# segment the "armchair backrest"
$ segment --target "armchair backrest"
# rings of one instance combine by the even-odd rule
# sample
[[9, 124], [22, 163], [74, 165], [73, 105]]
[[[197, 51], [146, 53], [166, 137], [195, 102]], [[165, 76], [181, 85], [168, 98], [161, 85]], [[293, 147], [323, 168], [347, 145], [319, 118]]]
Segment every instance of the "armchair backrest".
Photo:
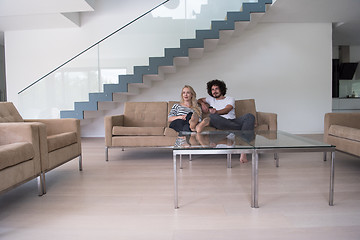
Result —
[[23, 118], [21, 116], [12, 102], [0, 102], [0, 122], [24, 122]]

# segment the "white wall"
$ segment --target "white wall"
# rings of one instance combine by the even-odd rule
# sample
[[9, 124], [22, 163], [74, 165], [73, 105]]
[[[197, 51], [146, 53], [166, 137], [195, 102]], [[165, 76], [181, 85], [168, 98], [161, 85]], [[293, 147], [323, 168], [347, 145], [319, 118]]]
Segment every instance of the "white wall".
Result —
[[354, 46], [350, 46], [350, 62], [360, 62], [360, 46], [358, 45], [352, 45]]
[[[202, 59], [192, 60], [189, 66], [179, 68], [176, 74], [168, 74], [165, 81], [153, 83], [154, 88], [141, 90], [141, 96], [130, 97], [128, 101], [178, 100], [181, 87], [185, 84], [189, 84], [194, 87], [200, 97], [206, 96], [205, 86], [207, 81], [216, 78], [224, 80], [228, 86], [228, 94], [237, 98], [255, 98], [258, 111], [273, 112], [278, 113], [278, 129], [295, 133], [323, 133], [323, 118], [325, 113], [331, 111], [331, 95], [332, 35], [331, 24], [290, 23], [286, 24], [268, 23], [257, 24], [255, 29], [248, 31], [240, 37], [231, 39], [229, 43], [217, 47], [215, 51], [206, 53]], [[128, 3], [116, 3], [112, 0], [113, 7], [102, 6], [96, 10], [98, 18], [88, 16], [85, 20], [81, 29], [73, 29], [11, 32], [5, 34], [7, 64], [8, 96], [9, 101], [17, 101], [17, 92], [39, 77], [67, 59], [80, 51], [111, 31], [102, 29], [114, 23], [115, 16], [118, 11], [125, 12], [125, 8], [134, 10], [130, 16], [123, 17], [133, 18], [146, 10], [137, 10], [137, 5], [140, 0], [136, 0], [134, 4]], [[82, 130], [83, 136], [103, 136], [103, 117], [99, 117], [90, 124], [83, 126]], [[106, 114], [122, 113], [121, 107]], [[148, 1], [143, 1], [142, 7], [146, 9], [150, 8]], [[120, 4], [127, 5], [119, 10]], [[99, 1], [103, 4], [108, 1]]]
[[160, 0], [149, 1], [141, 0], [123, 1], [113, 0], [108, 0], [104, 1], [95, 1], [95, 12], [81, 13], [81, 28], [47, 29], [20, 31], [9, 31], [5, 32], [5, 48], [8, 101], [12, 101], [16, 106], [19, 100], [17, 93], [52, 70], [119, 28], [164, 1]]

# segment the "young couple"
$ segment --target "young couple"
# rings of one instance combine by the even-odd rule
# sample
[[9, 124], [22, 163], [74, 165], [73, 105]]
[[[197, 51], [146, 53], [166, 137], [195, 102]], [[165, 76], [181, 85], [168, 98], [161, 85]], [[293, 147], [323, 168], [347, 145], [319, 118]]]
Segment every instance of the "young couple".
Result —
[[[249, 113], [237, 118], [235, 115], [235, 100], [233, 97], [225, 96], [227, 91], [226, 84], [222, 81], [217, 79], [207, 82], [207, 91], [210, 96], [196, 100], [196, 94], [192, 87], [187, 85], [183, 87], [181, 94], [181, 99], [179, 104], [174, 104], [168, 116], [168, 120], [170, 123], [170, 128], [172, 128], [178, 132], [185, 131], [202, 132], [205, 127], [208, 126], [223, 130], [254, 130], [255, 116]], [[247, 162], [246, 154], [241, 154], [240, 161], [244, 163]], [[201, 119], [202, 113], [210, 113], [209, 117]]]

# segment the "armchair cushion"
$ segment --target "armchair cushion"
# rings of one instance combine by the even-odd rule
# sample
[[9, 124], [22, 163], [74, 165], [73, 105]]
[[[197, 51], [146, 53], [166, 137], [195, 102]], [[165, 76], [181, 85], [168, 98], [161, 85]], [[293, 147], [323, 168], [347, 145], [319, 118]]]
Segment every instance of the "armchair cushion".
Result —
[[360, 129], [353, 128], [344, 126], [336, 125], [331, 125], [329, 129], [329, 135], [336, 136], [338, 137], [356, 141], [360, 142]]
[[28, 142], [17, 142], [19, 143], [14, 143], [3, 145], [0, 146], [0, 170], [4, 169], [8, 167], [16, 165], [22, 162], [24, 162], [34, 158], [35, 154], [34, 153], [34, 149], [32, 144]]
[[47, 137], [48, 148], [48, 152], [51, 152], [58, 149], [68, 146], [77, 142], [77, 134], [74, 132], [68, 132], [64, 133], [53, 135]]

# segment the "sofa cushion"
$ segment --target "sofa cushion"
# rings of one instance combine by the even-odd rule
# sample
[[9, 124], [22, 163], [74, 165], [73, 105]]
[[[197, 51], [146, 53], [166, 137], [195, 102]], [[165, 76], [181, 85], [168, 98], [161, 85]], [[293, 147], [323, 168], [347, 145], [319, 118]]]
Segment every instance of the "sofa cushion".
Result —
[[360, 143], [360, 129], [343, 126], [337, 125], [331, 125], [329, 129], [329, 135], [336, 136], [338, 137], [356, 141], [359, 141]]
[[128, 127], [118, 126], [114, 126], [113, 129], [112, 134], [115, 136], [164, 136], [164, 127]]
[[177, 133], [174, 129], [167, 127], [166, 126], [164, 133], [165, 136], [173, 137], [177, 137], [178, 135], [178, 131]]
[[17, 142], [19, 143], [15, 143], [3, 145], [0, 146], [0, 170], [5, 168], [19, 164], [19, 163], [27, 161], [33, 158], [34, 158], [34, 150], [32, 144], [27, 142]]
[[167, 123], [167, 110], [168, 106], [167, 102], [126, 102], [124, 109], [124, 126], [127, 127], [165, 127]]
[[162, 136], [114, 136], [112, 140], [114, 145], [114, 146], [133, 147], [173, 147], [176, 139], [178, 137]]
[[23, 119], [13, 104], [14, 103], [8, 102], [1, 102], [0, 105], [0, 122], [21, 122], [25, 121]]
[[48, 152], [50, 152], [64, 147], [68, 146], [77, 142], [77, 134], [74, 132], [68, 132], [64, 133], [53, 135], [47, 137], [48, 148]]

